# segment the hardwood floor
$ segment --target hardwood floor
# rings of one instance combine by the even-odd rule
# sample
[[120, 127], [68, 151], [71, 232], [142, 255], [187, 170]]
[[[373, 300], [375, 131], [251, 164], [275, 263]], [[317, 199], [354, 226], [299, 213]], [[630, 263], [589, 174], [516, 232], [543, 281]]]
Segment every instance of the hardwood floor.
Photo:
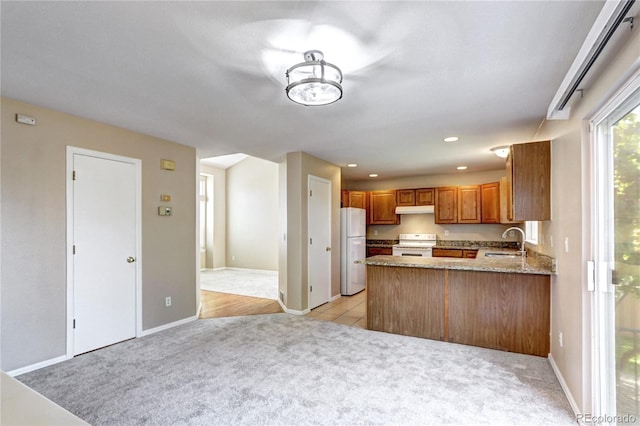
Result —
[[[284, 312], [276, 300], [244, 296], [201, 290], [201, 306], [200, 319], [236, 316], [282, 313]], [[354, 296], [343, 296], [335, 301], [324, 304], [312, 310], [306, 316], [366, 329], [366, 290]]]
[[276, 300], [236, 295], [232, 294], [201, 290], [201, 304], [202, 306], [199, 319], [237, 316], [282, 313], [284, 312]]

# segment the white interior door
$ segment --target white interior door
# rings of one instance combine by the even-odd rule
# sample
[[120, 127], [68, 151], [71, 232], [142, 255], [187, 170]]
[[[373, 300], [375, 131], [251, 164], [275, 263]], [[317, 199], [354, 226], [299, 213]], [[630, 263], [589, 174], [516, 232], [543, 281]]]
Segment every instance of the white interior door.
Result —
[[308, 234], [309, 238], [308, 245], [308, 308], [312, 309], [330, 300], [331, 278], [331, 181], [314, 176], [308, 175]]
[[72, 233], [73, 249], [72, 260], [73, 356], [131, 338], [136, 337], [136, 316], [138, 233], [137, 224], [139, 159], [130, 161], [76, 153], [72, 154], [73, 179], [72, 184]]

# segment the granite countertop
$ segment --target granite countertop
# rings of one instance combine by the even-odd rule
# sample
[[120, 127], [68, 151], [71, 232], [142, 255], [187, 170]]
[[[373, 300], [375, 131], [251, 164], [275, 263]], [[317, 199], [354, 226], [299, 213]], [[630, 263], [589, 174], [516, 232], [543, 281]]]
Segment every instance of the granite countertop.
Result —
[[516, 250], [493, 248], [480, 247], [476, 259], [467, 258], [431, 257], [387, 256], [379, 255], [356, 261], [361, 264], [377, 266], [408, 267], [416, 268], [461, 270], [528, 274], [549, 275], [555, 275], [554, 262], [550, 263], [539, 261], [536, 255], [525, 258], [510, 258], [486, 257], [485, 254], [500, 252], [517, 254]]

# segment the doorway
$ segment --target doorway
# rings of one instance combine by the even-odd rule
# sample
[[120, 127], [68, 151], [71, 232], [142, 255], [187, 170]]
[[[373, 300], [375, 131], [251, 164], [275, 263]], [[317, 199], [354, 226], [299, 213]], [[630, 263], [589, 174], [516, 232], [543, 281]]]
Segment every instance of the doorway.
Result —
[[308, 179], [308, 256], [308, 309], [312, 309], [329, 301], [331, 297], [330, 293], [331, 285], [331, 181], [309, 174]]
[[596, 386], [595, 407], [600, 415], [615, 416], [619, 419], [640, 419], [640, 165], [637, 161], [640, 157], [640, 74], [626, 86], [592, 122], [594, 130], [593, 149], [595, 182], [594, 213], [594, 237], [593, 242], [595, 275], [594, 296], [596, 342], [594, 350]]
[[141, 226], [141, 160], [71, 147], [67, 148], [67, 277], [68, 325], [67, 356], [73, 356], [138, 336], [141, 329], [141, 286], [140, 242]]

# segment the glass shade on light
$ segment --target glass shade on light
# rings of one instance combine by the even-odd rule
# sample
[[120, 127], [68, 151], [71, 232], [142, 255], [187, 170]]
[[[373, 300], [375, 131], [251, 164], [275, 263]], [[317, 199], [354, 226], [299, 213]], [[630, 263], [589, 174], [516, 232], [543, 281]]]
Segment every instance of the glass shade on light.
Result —
[[334, 65], [325, 62], [322, 58], [321, 52], [315, 51], [305, 53], [306, 62], [301, 63], [293, 66], [287, 70], [286, 74], [288, 82], [286, 89], [287, 96], [293, 101], [300, 104], [310, 106], [316, 106], [325, 105], [338, 101], [342, 96], [342, 74], [339, 68]]
[[501, 147], [497, 147], [491, 148], [491, 151], [497, 156], [501, 158], [505, 158], [508, 157], [510, 151], [510, 147], [508, 146], [499, 146]]

